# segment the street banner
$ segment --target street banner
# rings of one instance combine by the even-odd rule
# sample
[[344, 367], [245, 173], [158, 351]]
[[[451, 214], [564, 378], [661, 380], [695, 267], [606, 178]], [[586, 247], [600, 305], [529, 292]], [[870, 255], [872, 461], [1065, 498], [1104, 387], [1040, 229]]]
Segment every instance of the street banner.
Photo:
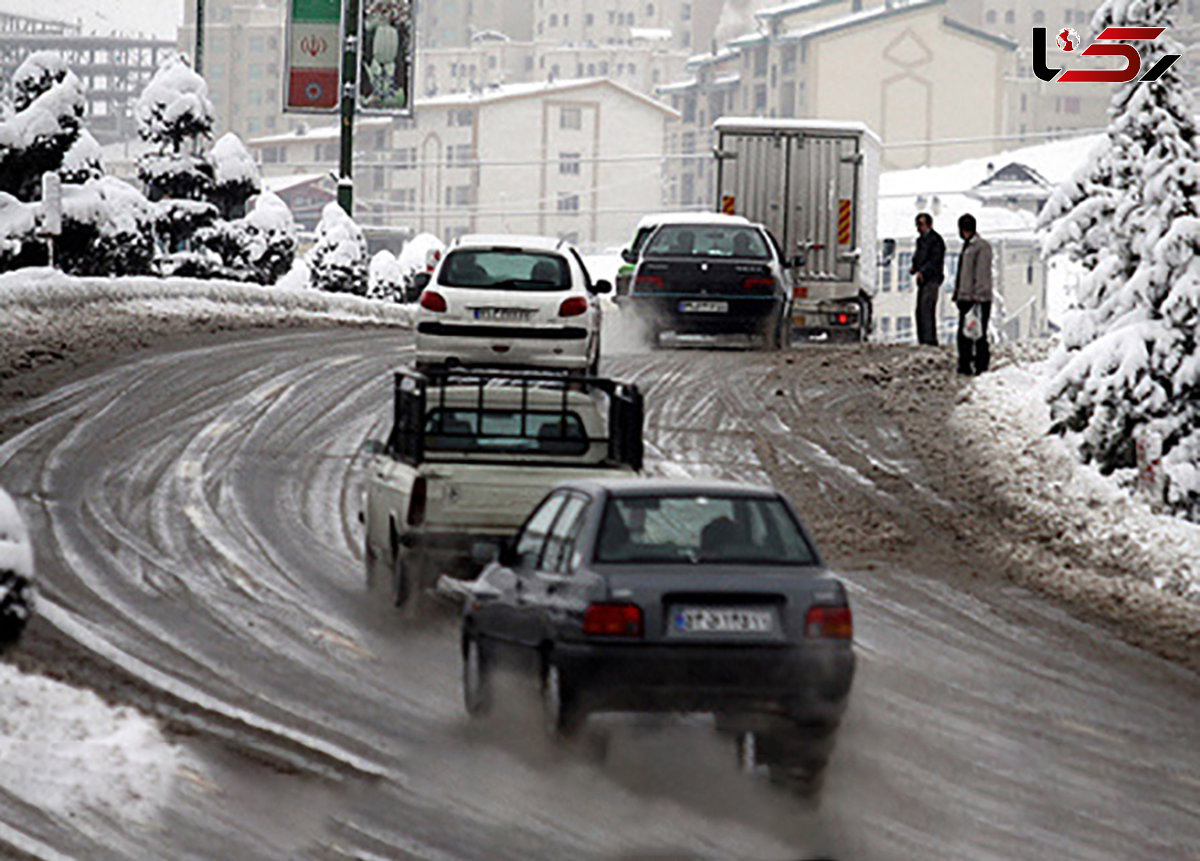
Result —
[[362, 0], [362, 15], [360, 28], [361, 60], [359, 72], [358, 108], [365, 113], [412, 116], [412, 71], [414, 67], [414, 15], [413, 0]]
[[339, 105], [340, 71], [342, 48], [342, 0], [287, 0], [288, 18], [287, 41], [287, 73], [284, 110], [288, 112], [336, 112]]

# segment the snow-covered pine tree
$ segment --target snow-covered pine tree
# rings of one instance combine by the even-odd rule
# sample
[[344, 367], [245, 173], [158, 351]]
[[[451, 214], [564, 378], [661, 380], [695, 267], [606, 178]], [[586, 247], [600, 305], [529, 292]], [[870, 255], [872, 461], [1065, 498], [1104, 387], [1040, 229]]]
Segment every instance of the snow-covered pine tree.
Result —
[[102, 148], [93, 136], [84, 128], [74, 143], [64, 156], [63, 161], [58, 172], [64, 183], [82, 184], [91, 179], [97, 179], [104, 175]]
[[[1138, 442], [1162, 454], [1163, 500], [1172, 510], [1200, 521], [1200, 353], [1200, 144], [1193, 106], [1176, 65], [1156, 81], [1121, 84], [1113, 95], [1106, 141], [1077, 176], [1061, 187], [1046, 211], [1048, 253], [1066, 253], [1083, 263], [1085, 272], [1074, 307], [1065, 322], [1062, 346], [1054, 359], [1049, 395], [1055, 430], [1068, 436], [1083, 456], [1106, 472], [1136, 467]], [[1164, 55], [1183, 53], [1170, 37], [1178, 0], [1106, 0], [1092, 20], [1097, 32], [1108, 26], [1167, 27], [1160, 39], [1135, 43], [1142, 53], [1142, 70], [1149, 71]]]
[[213, 168], [214, 186], [211, 198], [218, 208], [221, 217], [225, 219], [236, 219], [245, 216], [249, 200], [262, 190], [262, 181], [258, 167], [238, 136], [232, 132], [224, 135], [214, 144], [209, 153], [209, 160]]
[[84, 90], [80, 81], [53, 52], [34, 52], [21, 64], [14, 75], [14, 106], [17, 110], [0, 124], [0, 189], [25, 202], [40, 199], [42, 173], [59, 169], [65, 156], [79, 137], [85, 105]]
[[310, 284], [313, 288], [329, 292], [339, 292], [365, 295], [367, 288], [367, 244], [362, 230], [336, 202], [325, 205], [317, 230], [317, 242], [305, 257], [310, 273]]

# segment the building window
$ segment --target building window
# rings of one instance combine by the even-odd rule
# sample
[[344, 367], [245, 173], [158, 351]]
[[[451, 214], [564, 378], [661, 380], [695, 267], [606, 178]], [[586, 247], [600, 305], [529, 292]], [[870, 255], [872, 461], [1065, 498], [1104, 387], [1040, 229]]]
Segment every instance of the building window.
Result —
[[911, 252], [903, 252], [898, 255], [897, 264], [898, 268], [897, 279], [897, 290], [904, 291], [912, 289], [912, 279], [909, 273], [913, 256]]
[[468, 144], [460, 144], [446, 147], [446, 157], [447, 167], [451, 168], [460, 167], [469, 167], [473, 161], [472, 145]]
[[249, 51], [252, 53], [262, 53], [265, 49], [265, 42], [262, 36], [256, 36], [249, 39]]
[[560, 129], [577, 130], [582, 129], [582, 110], [578, 107], [562, 107], [560, 113]]
[[880, 288], [882, 292], [890, 292], [892, 288], [892, 267], [890, 264], [881, 268]]
[[558, 26], [558, 16], [556, 13], [552, 13], [549, 17], [549, 27], [554, 28]]
[[765, 76], [767, 71], [768, 51], [768, 47], [764, 45], [755, 49], [753, 53], [753, 71], [755, 76], [760, 77]]
[[577, 152], [559, 152], [559, 173], [562, 175], [579, 175], [581, 172], [581, 154]]
[[882, 317], [880, 320], [880, 339], [885, 342], [889, 340], [891, 333], [891, 317]]
[[265, 147], [260, 152], [262, 163], [278, 163], [283, 160], [280, 158], [281, 148], [269, 147]]
[[416, 207], [416, 188], [407, 188], [394, 191], [392, 196], [398, 211], [407, 212], [415, 211]]
[[250, 64], [248, 68], [248, 74], [251, 79], [257, 79], [263, 77], [263, 68], [262, 64]]
[[1032, 285], [1034, 280], [1034, 267], [1032, 263], [1027, 265], [1026, 280], [1028, 285]]
[[1038, 10], [1033, 13], [1033, 25], [1041, 25], [1045, 23], [1045, 14], [1043, 10]]
[[1012, 9], [1005, 12], [1005, 24], [1015, 24], [1015, 13]]
[[989, 24], [993, 24], [997, 23], [998, 18], [996, 10], [989, 10], [986, 15], [986, 22]]
[[557, 211], [561, 213], [578, 213], [580, 208], [579, 194], [572, 192], [559, 192], [557, 202]]
[[683, 99], [681, 115], [684, 123], [694, 123], [696, 116], [696, 100], [693, 95], [689, 95]]
[[569, 26], [569, 13], [564, 13], [562, 19], [562, 24], [564, 28]]
[[447, 113], [447, 125], [451, 127], [470, 127], [473, 123], [473, 111], [469, 109], [463, 109], [459, 110], [452, 110]]
[[761, 113], [766, 110], [767, 100], [767, 89], [765, 85], [761, 84], [755, 86], [754, 95], [754, 111]]
[[1063, 112], [1067, 114], [1079, 114], [1081, 109], [1081, 101], [1079, 97], [1075, 96], [1064, 97], [1063, 104]]
[[589, 12], [585, 14], [584, 19], [584, 24], [587, 28], [593, 26], [594, 22], [594, 14]]
[[694, 154], [696, 151], [696, 136], [694, 132], [684, 132], [681, 137], [681, 154]]
[[648, 3], [646, 6], [646, 16], [651, 19], [655, 13], [655, 7], [653, 3]]
[[1023, 112], [1027, 111], [1027, 94], [1021, 94], [1020, 103], [1020, 110]]
[[909, 342], [912, 338], [913, 326], [911, 316], [902, 316], [896, 318], [896, 331], [897, 341], [904, 343]]
[[690, 3], [683, 3], [681, 6], [681, 19], [684, 21], [691, 21], [692, 7]]
[[260, 119], [252, 117], [247, 120], [246, 127], [247, 133], [252, 135], [259, 132], [261, 128]]
[[445, 189], [445, 202], [447, 207], [457, 207], [459, 208], [469, 206], [471, 202], [471, 186], [457, 186], [453, 187], [447, 186]]
[[796, 46], [793, 44], [783, 46], [781, 51], [782, 59], [782, 72], [785, 76], [794, 73], [796, 65]]

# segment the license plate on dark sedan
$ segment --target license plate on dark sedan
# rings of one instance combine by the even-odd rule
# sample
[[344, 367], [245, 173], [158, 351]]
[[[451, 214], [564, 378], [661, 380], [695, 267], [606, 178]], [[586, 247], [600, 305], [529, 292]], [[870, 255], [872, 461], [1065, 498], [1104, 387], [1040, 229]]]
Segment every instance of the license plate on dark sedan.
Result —
[[685, 633], [742, 633], [753, 634], [770, 633], [774, 631], [775, 617], [771, 609], [690, 607], [676, 608], [672, 616], [674, 630]]
[[686, 313], [727, 313], [729, 309], [728, 302], [720, 301], [685, 300], [678, 303], [679, 312]]

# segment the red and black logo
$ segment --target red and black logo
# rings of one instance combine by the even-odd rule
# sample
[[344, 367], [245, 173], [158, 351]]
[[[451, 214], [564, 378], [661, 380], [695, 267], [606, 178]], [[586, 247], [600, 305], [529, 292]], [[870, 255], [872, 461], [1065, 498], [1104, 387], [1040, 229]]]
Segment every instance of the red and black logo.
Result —
[[[1124, 83], [1135, 80], [1141, 70], [1141, 57], [1135, 47], [1122, 42], [1136, 40], [1154, 41], [1167, 29], [1155, 27], [1107, 27], [1099, 36], [1096, 41], [1081, 52], [1081, 56], [1110, 56], [1124, 58], [1126, 65], [1119, 69], [1090, 70], [1050, 68], [1047, 61], [1046, 28], [1036, 26], [1033, 30], [1033, 66], [1035, 75], [1044, 82], [1081, 83]], [[1181, 57], [1177, 53], [1163, 56], [1138, 82], [1157, 81]], [[1071, 53], [1078, 47], [1078, 39], [1073, 30], [1065, 29], [1056, 35], [1057, 46], [1064, 52]]]

